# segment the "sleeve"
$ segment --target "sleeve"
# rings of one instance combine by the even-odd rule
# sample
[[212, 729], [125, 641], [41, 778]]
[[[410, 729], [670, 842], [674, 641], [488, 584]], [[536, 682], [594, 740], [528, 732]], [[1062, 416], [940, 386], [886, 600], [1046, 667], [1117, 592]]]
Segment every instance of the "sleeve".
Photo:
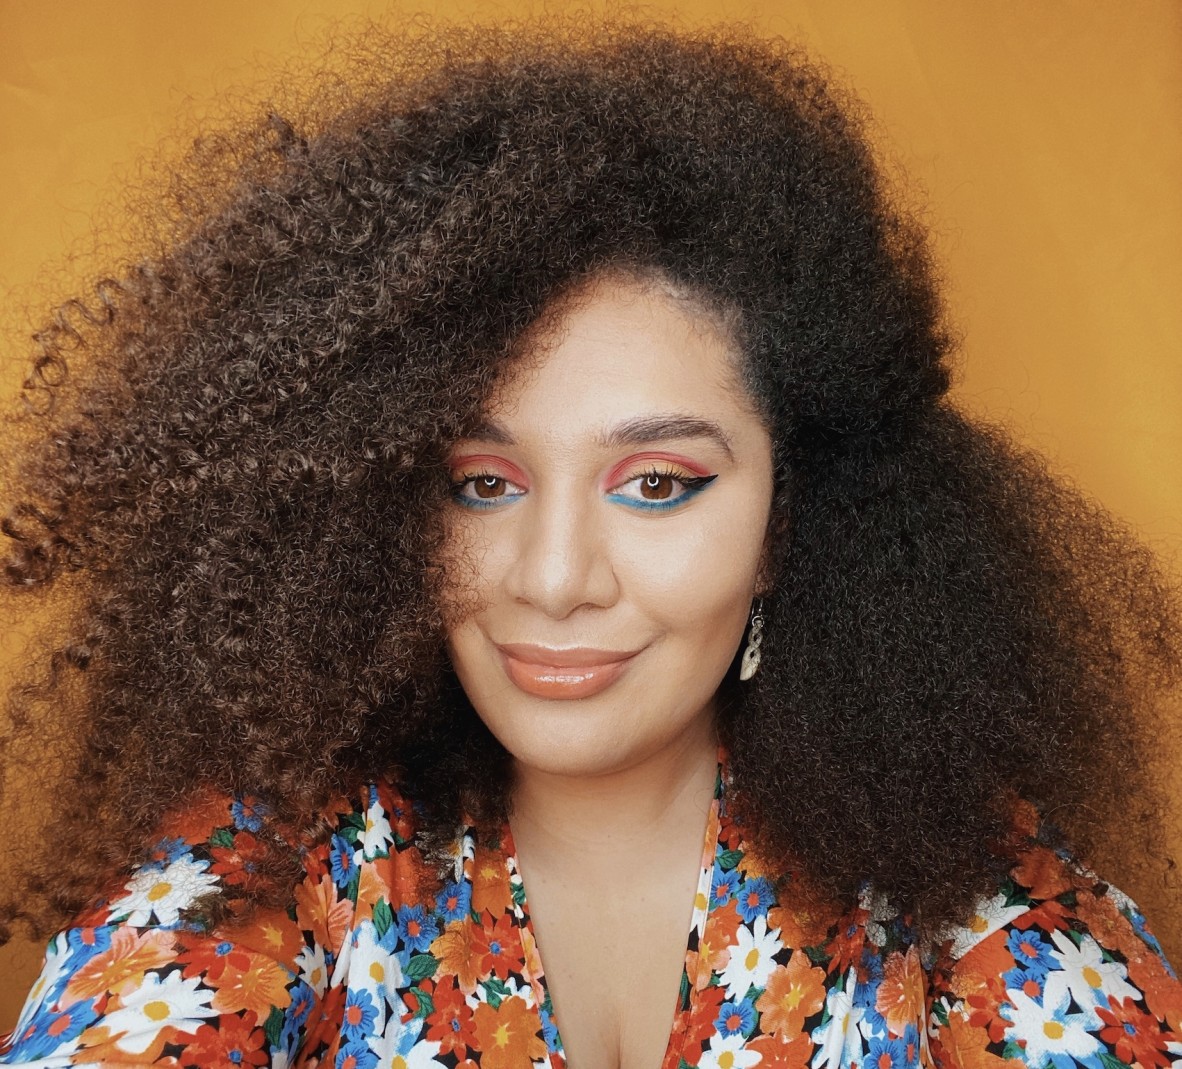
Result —
[[992, 899], [980, 903], [975, 918], [948, 941], [934, 970], [928, 1035], [933, 1064], [951, 1069], [1078, 1069], [1182, 1067], [1182, 986], [1133, 901], [1069, 859], [1041, 845], [1026, 850], [1006, 883]]
[[10, 1036], [0, 1041], [0, 1064], [52, 1067], [86, 1064], [288, 1066], [295, 1058], [327, 984], [326, 948], [318, 939], [320, 924], [303, 916], [303, 907], [255, 911], [249, 918], [206, 931], [189, 919], [218, 894], [231, 901], [242, 884], [250, 880], [262, 850], [256, 834], [261, 828], [260, 808], [249, 799], [204, 797], [168, 827], [170, 833], [115, 894], [99, 902], [50, 940], [43, 969]]

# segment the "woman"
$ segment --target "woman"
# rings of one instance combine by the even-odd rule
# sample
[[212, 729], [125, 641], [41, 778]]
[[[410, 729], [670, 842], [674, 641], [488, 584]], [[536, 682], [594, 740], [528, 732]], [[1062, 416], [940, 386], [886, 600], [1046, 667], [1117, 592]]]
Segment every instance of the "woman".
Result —
[[[32, 868], [4, 914], [62, 930], [1, 1061], [8, 1063], [654, 1066], [1043, 1065], [1166, 1065], [1182, 1051], [1182, 990], [1133, 904], [1074, 859], [1050, 817], [1084, 856], [1118, 825], [1119, 803], [1153, 801], [1146, 756], [1154, 694], [1182, 673], [1178, 608], [1152, 560], [1110, 519], [946, 401], [949, 345], [921, 235], [890, 200], [854, 116], [803, 57], [781, 44], [625, 29], [587, 37], [493, 34], [424, 39], [395, 75], [297, 125], [276, 116], [197, 162], [162, 247], [47, 328], [27, 391], [44, 422], [23, 455], [7, 576], [22, 589], [80, 575], [74, 630], [50, 661], [52, 702], [80, 743], [52, 863]], [[31, 683], [12, 702], [16, 728], [44, 721]]]

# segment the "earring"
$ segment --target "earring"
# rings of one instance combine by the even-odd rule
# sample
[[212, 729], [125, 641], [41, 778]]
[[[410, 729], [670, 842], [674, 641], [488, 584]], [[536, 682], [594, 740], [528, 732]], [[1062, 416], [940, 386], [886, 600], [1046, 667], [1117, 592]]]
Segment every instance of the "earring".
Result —
[[761, 659], [760, 648], [763, 638], [764, 619], [762, 613], [762, 602], [757, 597], [753, 603], [750, 622], [750, 628], [747, 644], [742, 657], [739, 677], [741, 681], [748, 681], [755, 675], [759, 667]]

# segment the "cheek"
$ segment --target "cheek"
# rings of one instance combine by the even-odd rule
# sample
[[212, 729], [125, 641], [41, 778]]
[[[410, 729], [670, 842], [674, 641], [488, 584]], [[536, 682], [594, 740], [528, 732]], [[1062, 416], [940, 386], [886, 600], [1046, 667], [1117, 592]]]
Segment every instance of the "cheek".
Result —
[[631, 599], [651, 616], [666, 623], [671, 630], [694, 633], [704, 642], [721, 632], [741, 631], [749, 611], [761, 555], [766, 518], [755, 510], [734, 508], [727, 502], [719, 502], [716, 508], [677, 520], [676, 525], [655, 523], [639, 530], [632, 528], [617, 533], [614, 556], [618, 574]]

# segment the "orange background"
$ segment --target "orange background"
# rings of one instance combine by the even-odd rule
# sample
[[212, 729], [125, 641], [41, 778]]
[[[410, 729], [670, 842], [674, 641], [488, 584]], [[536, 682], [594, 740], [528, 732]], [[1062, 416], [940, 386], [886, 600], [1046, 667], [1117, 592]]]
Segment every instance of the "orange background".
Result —
[[[945, 273], [952, 318], [965, 336], [958, 395], [965, 407], [1005, 421], [1019, 437], [1049, 454], [1057, 468], [1134, 525], [1177, 567], [1182, 535], [1182, 5], [1175, 0], [1129, 0], [1104, 4], [1064, 0], [775, 0], [730, 4], [660, 2], [643, 8], [654, 17], [675, 11], [688, 23], [734, 17], [805, 42], [871, 104], [883, 142], [919, 192]], [[330, 18], [359, 13], [390, 23], [422, 11], [449, 19], [611, 9], [599, 4], [454, 2], [392, 5], [351, 0], [202, 1], [124, 0], [115, 5], [66, 0], [46, 4], [0, 0], [0, 404], [11, 399], [26, 356], [24, 308], [39, 314], [85, 266], [85, 257], [61, 266], [88, 243], [98, 209], [115, 203], [121, 178], [171, 134], [271, 68], [316, 46]], [[1133, 886], [1117, 878], [1144, 906], [1175, 962], [1182, 961], [1182, 910], [1177, 887]], [[0, 1030], [11, 1025], [36, 968], [37, 951], [24, 944], [0, 950]], [[1182, 857], [1182, 815], [1177, 815], [1171, 846]], [[28, 848], [53, 850], [52, 840]]]

